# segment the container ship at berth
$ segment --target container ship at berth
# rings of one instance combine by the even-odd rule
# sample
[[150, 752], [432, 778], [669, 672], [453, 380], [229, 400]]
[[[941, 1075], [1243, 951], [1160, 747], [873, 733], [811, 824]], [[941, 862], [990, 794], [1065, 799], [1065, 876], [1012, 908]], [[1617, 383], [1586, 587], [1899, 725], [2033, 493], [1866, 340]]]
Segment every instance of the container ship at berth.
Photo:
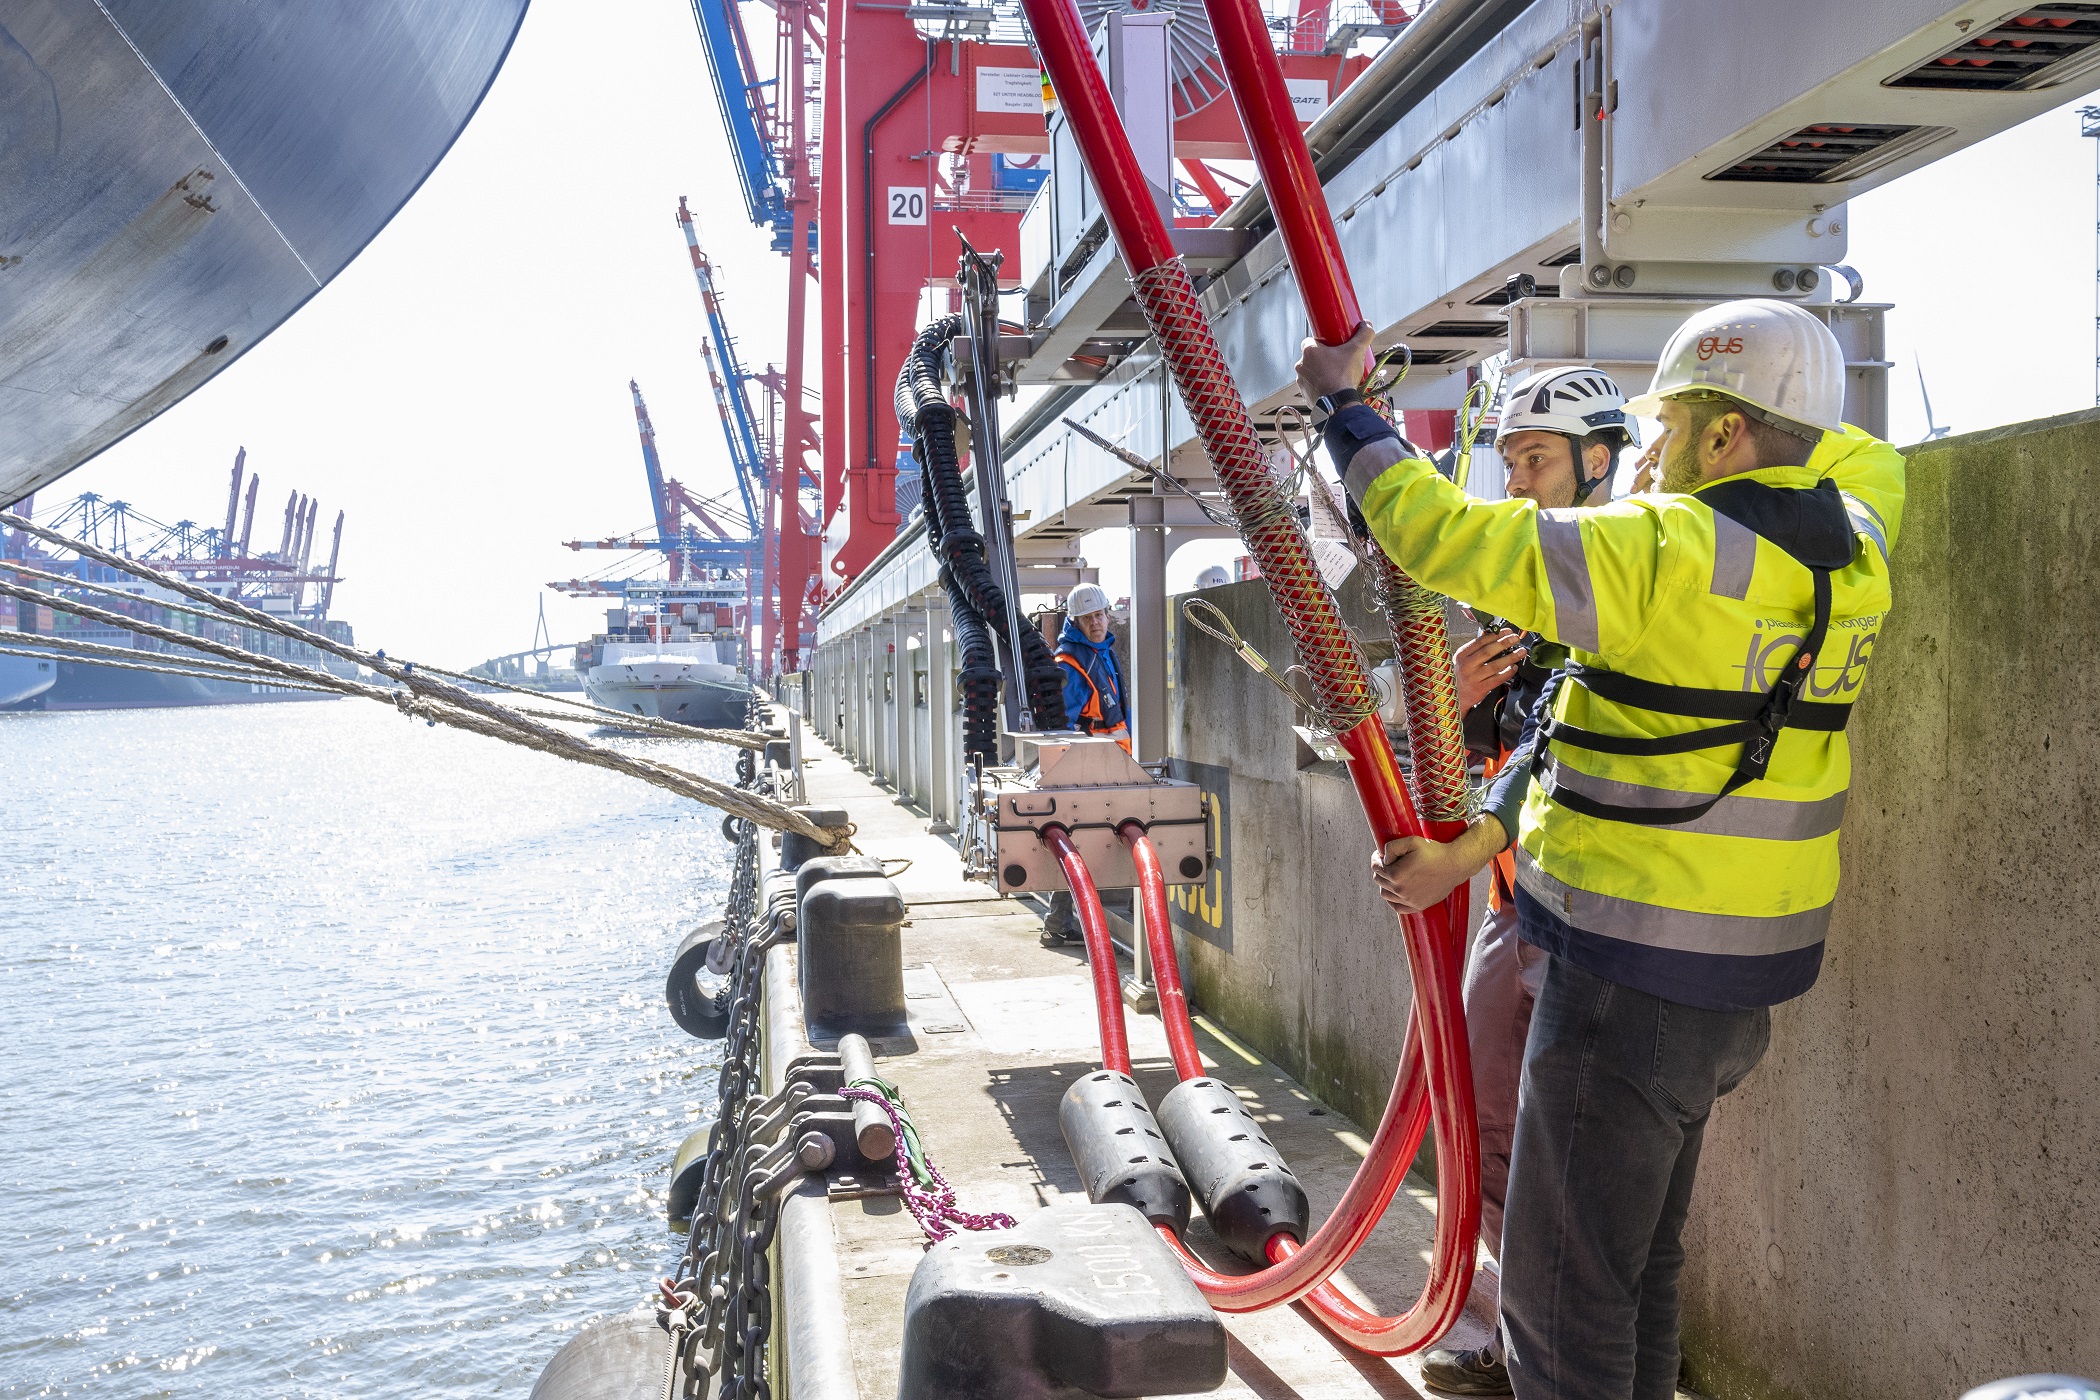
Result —
[[747, 669], [754, 575], [762, 552], [755, 501], [762, 488], [735, 454], [736, 433], [730, 435], [738, 482], [735, 496], [699, 497], [664, 472], [648, 410], [638, 383], [629, 386], [654, 521], [654, 532], [564, 542], [569, 549], [663, 556], [666, 572], [662, 578], [574, 578], [547, 586], [570, 597], [607, 599], [606, 629], [577, 647], [574, 664], [588, 697], [597, 705], [642, 717], [713, 728], [742, 728], [752, 689]]
[[742, 580], [723, 579], [628, 584], [625, 606], [606, 610], [607, 629], [577, 647], [575, 666], [589, 699], [601, 706], [640, 716], [706, 727], [741, 728], [751, 687], [743, 667], [742, 636], [736, 620], [744, 605]]
[[[356, 667], [307, 644], [226, 621], [200, 619], [183, 610], [178, 595], [107, 566], [49, 551], [27, 532], [0, 529], [0, 575], [48, 595], [50, 601], [32, 603], [0, 596], [0, 624], [20, 650], [36, 650], [35, 637], [118, 648], [166, 658], [167, 670], [99, 664], [69, 655], [0, 655], [0, 708], [20, 710], [85, 710], [210, 705], [330, 698], [315, 692], [208, 675], [196, 653], [130, 629], [68, 611], [70, 601], [347, 677], [356, 675]], [[200, 529], [190, 520], [166, 525], [123, 503], [84, 493], [37, 523], [75, 536], [347, 645], [354, 640], [350, 623], [330, 616], [345, 517], [337, 513], [325, 566], [313, 563], [320, 509], [316, 501], [294, 490], [286, 501], [279, 547], [274, 552], [250, 553], [260, 476], [246, 477], [244, 451], [236, 456], [224, 527]], [[16, 512], [34, 519], [34, 497], [17, 504]]]

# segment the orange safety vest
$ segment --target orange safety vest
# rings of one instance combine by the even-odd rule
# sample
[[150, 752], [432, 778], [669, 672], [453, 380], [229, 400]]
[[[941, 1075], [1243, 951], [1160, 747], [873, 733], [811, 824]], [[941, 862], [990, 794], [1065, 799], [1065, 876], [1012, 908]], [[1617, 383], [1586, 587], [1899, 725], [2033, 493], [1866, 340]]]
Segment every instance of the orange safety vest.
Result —
[[1061, 650], [1056, 653], [1056, 661], [1074, 670], [1085, 682], [1089, 691], [1089, 698], [1078, 717], [1081, 722], [1077, 727], [1090, 734], [1098, 734], [1113, 738], [1127, 753], [1132, 752], [1132, 743], [1127, 724], [1119, 724], [1112, 729], [1104, 727], [1104, 715], [1100, 689], [1078, 657], [1069, 651]]
[[[1515, 882], [1515, 843], [1513, 842], [1492, 858], [1491, 867], [1493, 874], [1490, 882], [1489, 901], [1490, 908], [1499, 911], [1512, 902]], [[1483, 786], [1492, 782], [1511, 756], [1507, 749], [1494, 758], [1484, 761]]]

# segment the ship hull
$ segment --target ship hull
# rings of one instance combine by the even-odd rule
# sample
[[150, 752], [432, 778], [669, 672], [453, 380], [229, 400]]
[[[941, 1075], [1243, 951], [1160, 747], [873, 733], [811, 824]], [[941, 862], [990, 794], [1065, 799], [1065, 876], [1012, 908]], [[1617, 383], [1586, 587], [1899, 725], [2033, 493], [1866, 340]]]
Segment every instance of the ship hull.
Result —
[[[56, 679], [40, 692], [9, 703], [15, 708], [61, 711], [175, 707], [332, 699], [333, 695], [252, 685], [246, 683], [58, 661]], [[4, 677], [0, 677], [0, 696], [5, 696]]]
[[56, 680], [56, 662], [46, 659], [22, 656], [0, 655], [0, 708], [24, 704], [49, 691]]
[[590, 670], [585, 682], [586, 694], [595, 704], [637, 716], [711, 728], [742, 728], [751, 686], [739, 670], [719, 663], [639, 659], [598, 665]]
[[526, 0], [457, 0], [441, 5], [375, 0], [352, 5], [258, 5], [249, 0], [195, 0], [178, 6], [134, 0], [0, 6], [0, 252], [13, 254], [0, 320], [9, 373], [0, 388], [0, 504], [31, 494], [159, 414], [240, 357], [337, 275], [415, 192], [464, 128], [506, 56]]

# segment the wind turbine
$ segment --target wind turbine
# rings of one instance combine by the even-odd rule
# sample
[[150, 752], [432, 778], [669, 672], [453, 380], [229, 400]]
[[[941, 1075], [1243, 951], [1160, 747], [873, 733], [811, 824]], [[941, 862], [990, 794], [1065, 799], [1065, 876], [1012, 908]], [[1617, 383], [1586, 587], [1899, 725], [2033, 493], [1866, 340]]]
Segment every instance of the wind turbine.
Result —
[[1916, 365], [1928, 430], [1923, 440], [1928, 442], [1948, 436], [1952, 431], [1950, 426], [1935, 424], [1920, 358], [1914, 353], [1914, 361]]

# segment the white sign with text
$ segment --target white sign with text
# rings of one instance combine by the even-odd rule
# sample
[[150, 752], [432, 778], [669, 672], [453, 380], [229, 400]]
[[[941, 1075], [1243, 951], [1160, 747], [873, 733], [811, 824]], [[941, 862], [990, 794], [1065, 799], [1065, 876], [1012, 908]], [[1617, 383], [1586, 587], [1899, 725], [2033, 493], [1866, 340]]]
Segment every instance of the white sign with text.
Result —
[[1035, 68], [983, 67], [976, 70], [976, 110], [980, 112], [1040, 115], [1043, 110], [1040, 75]]
[[1286, 78], [1286, 84], [1297, 120], [1302, 125], [1310, 123], [1327, 110], [1329, 99], [1328, 82], [1323, 78]]
[[887, 190], [887, 222], [892, 225], [909, 225], [922, 226], [928, 223], [928, 189], [921, 187], [892, 187]]

